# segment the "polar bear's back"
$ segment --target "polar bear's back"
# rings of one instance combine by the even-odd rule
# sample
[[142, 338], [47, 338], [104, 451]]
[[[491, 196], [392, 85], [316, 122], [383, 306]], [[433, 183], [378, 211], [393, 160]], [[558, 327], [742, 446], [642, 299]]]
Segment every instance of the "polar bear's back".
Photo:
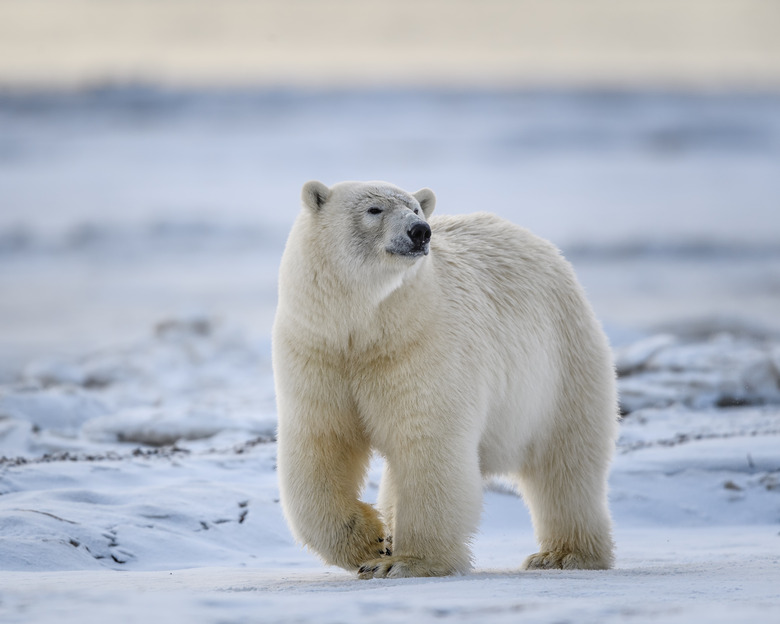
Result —
[[[540, 432], [572, 406], [585, 402], [602, 406], [582, 419], [599, 429], [613, 427], [608, 413], [614, 413], [614, 375], [607, 340], [570, 266], [555, 246], [522, 228], [490, 214], [478, 213], [469, 215], [436, 217], [429, 220], [433, 231], [431, 244], [436, 276], [447, 303], [448, 324], [463, 329], [452, 341], [461, 343], [464, 364], [467, 360], [471, 377], [482, 376], [490, 390], [489, 420], [483, 434], [483, 468], [490, 472], [493, 464], [500, 466], [514, 462], [519, 448], [517, 441], [526, 438], [526, 430]], [[611, 441], [611, 434], [605, 432], [604, 438]]]
[[433, 232], [431, 240], [432, 252], [438, 267], [437, 278], [446, 285], [445, 289], [482, 294], [494, 303], [482, 309], [487, 313], [539, 313], [548, 318], [561, 311], [568, 320], [570, 312], [590, 309], [571, 267], [554, 245], [523, 228], [489, 213], [476, 213], [467, 215], [433, 217], [430, 222]]

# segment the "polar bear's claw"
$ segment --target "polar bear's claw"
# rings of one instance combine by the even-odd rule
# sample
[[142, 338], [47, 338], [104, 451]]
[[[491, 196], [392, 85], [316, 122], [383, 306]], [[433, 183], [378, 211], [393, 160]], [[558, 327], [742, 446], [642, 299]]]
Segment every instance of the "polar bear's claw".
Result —
[[358, 569], [358, 578], [364, 580], [375, 578], [396, 578], [445, 576], [453, 574], [455, 570], [452, 566], [429, 561], [418, 557], [390, 556], [368, 562]]
[[609, 562], [605, 562], [596, 557], [585, 555], [578, 553], [562, 551], [545, 551], [534, 554], [528, 557], [521, 567], [526, 570], [561, 569], [565, 570], [588, 569], [606, 569], [610, 567]]
[[375, 509], [370, 505], [359, 500], [355, 511], [343, 525], [343, 532], [337, 549], [333, 549], [323, 557], [327, 562], [351, 570], [357, 568], [361, 563], [379, 556], [383, 556], [387, 552], [384, 546], [384, 536], [386, 529]]
[[[389, 547], [385, 548], [381, 545], [378, 554], [381, 556], [388, 556], [393, 555]], [[387, 542], [388, 544], [392, 544], [392, 538], [390, 537], [385, 538], [380, 537], [376, 540], [381, 544]]]

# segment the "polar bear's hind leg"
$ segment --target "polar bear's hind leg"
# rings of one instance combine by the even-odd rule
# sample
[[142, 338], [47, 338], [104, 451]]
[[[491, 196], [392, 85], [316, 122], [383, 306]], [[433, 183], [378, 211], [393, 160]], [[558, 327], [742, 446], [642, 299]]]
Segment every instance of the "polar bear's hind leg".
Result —
[[593, 447], [583, 444], [549, 445], [545, 452], [539, 454], [517, 477], [519, 488], [530, 511], [540, 551], [528, 557], [523, 564], [523, 569], [607, 569], [612, 567], [614, 556], [607, 496], [607, 475], [610, 453], [605, 445], [610, 439], [610, 434], [605, 434]]

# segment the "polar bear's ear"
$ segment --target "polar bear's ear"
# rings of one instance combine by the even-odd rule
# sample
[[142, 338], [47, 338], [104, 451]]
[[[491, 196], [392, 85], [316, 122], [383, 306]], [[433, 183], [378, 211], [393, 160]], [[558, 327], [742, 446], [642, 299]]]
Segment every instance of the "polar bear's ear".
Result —
[[432, 190], [427, 188], [423, 188], [414, 193], [413, 196], [417, 199], [426, 218], [430, 217], [434, 209], [436, 202], [436, 197]]
[[329, 198], [331, 193], [330, 189], [325, 185], [318, 181], [313, 180], [308, 182], [303, 186], [302, 193], [302, 200], [304, 204], [314, 212], [318, 212]]

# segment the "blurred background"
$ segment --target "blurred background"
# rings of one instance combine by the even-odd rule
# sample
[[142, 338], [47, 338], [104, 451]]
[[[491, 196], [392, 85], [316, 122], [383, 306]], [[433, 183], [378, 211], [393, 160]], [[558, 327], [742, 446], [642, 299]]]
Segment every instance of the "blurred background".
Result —
[[238, 326], [267, 350], [276, 297], [276, 271], [287, 233], [299, 208], [300, 187], [308, 180], [384, 179], [412, 191], [427, 185], [438, 194], [437, 213], [493, 211], [554, 241], [572, 261], [615, 345], [664, 327], [713, 325], [760, 333], [780, 330], [780, 4], [771, 0], [587, 1], [565, 0], [334, 0], [0, 0], [0, 381], [36, 357], [73, 354], [129, 343], [167, 319], [214, 317]]

